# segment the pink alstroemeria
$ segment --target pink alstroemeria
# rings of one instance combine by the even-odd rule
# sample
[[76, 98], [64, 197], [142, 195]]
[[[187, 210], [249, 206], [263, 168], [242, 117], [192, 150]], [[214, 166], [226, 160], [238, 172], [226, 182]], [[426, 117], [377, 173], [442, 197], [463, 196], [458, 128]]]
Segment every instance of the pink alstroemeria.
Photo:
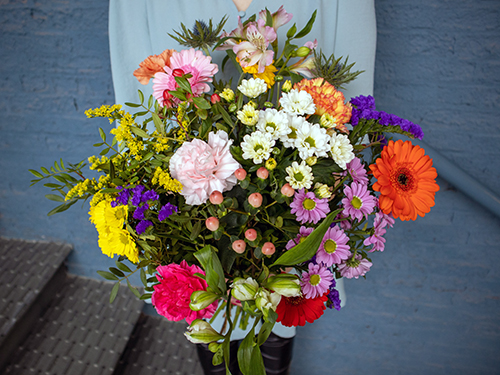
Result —
[[237, 56], [242, 67], [249, 67], [258, 64], [258, 73], [263, 73], [266, 66], [271, 65], [273, 61], [274, 52], [270, 50], [267, 50], [269, 44], [273, 42], [276, 38], [276, 33], [273, 28], [265, 25], [265, 21], [259, 19], [256, 24], [255, 22], [249, 24], [246, 30], [246, 34], [247, 40], [238, 44], [233, 47], [233, 51]]
[[[276, 12], [272, 13], [272, 26], [275, 31], [280, 27], [284, 25], [289, 22], [292, 18], [294, 14], [288, 13], [286, 12], [283, 5]], [[259, 19], [263, 20], [265, 24], [267, 18], [267, 14], [266, 10], [262, 10], [259, 14]]]
[[231, 49], [241, 41], [239, 40], [246, 39], [246, 30], [241, 21], [241, 17], [238, 17], [238, 27], [229, 33], [224, 32], [221, 34], [221, 38], [230, 37], [235, 39], [228, 39], [222, 44], [218, 47], [217, 46], [216, 50], [224, 50]]
[[290, 66], [289, 70], [294, 73], [303, 75], [305, 77], [310, 79], [314, 77], [312, 72], [315, 66], [314, 59], [312, 56], [306, 59], [304, 58], [300, 60], [296, 63], [291, 66]]

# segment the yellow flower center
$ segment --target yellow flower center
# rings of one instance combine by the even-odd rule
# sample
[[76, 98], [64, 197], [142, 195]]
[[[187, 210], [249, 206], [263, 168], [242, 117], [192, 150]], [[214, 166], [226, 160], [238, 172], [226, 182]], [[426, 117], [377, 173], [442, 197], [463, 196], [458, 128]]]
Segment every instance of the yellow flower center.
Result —
[[261, 146], [263, 145], [258, 144], [256, 146], [255, 144], [254, 151], [257, 152], [265, 147]]
[[321, 277], [319, 275], [315, 274], [311, 276], [310, 277], [310, 284], [314, 286], [318, 285], [320, 283], [321, 279]]
[[304, 175], [300, 172], [298, 172], [294, 174], [294, 177], [296, 181], [300, 182], [304, 179]]
[[336, 251], [337, 246], [336, 242], [330, 239], [329, 239], [325, 242], [324, 247], [325, 253], [332, 254]]
[[316, 147], [315, 141], [312, 137], [308, 136], [310, 137], [307, 137], [304, 141], [310, 145], [310, 147]]
[[351, 201], [351, 205], [356, 209], [360, 209], [362, 207], [363, 203], [361, 199], [358, 197], [356, 196], [355, 195]]
[[313, 210], [316, 206], [316, 202], [313, 200], [309, 198], [306, 198], [303, 202], [303, 207], [307, 210]]

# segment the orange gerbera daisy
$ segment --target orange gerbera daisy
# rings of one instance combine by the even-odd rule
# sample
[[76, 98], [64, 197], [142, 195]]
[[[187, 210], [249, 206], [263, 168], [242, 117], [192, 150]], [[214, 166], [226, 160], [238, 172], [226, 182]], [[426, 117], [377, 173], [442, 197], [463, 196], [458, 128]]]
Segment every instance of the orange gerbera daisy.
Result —
[[373, 185], [373, 189], [381, 193], [379, 200], [380, 209], [386, 214], [392, 213], [395, 218], [399, 218], [404, 221], [417, 219], [417, 215], [424, 217], [435, 203], [434, 199], [439, 187], [435, 181], [437, 174], [436, 170], [432, 165], [432, 160], [419, 145], [414, 145], [409, 141], [399, 140], [395, 142], [391, 140], [386, 147], [382, 150], [381, 157], [377, 159], [375, 163], [369, 166], [374, 176], [378, 180]]
[[293, 88], [306, 91], [311, 95], [316, 106], [316, 114], [321, 116], [326, 113], [332, 116], [332, 120], [336, 123], [336, 128], [343, 131], [345, 127], [344, 124], [350, 121], [352, 109], [349, 103], [345, 104], [345, 98], [342, 92], [338, 91], [335, 87], [322, 78], [316, 78], [311, 80], [304, 79], [301, 81], [295, 84]]
[[153, 78], [155, 73], [160, 72], [164, 72], [164, 67], [169, 66], [170, 58], [175, 50], [173, 49], [167, 49], [159, 55], [152, 55], [148, 57], [142, 62], [139, 65], [140, 67], [134, 71], [133, 75], [136, 77], [141, 84], [146, 85], [148, 84], [151, 78]]

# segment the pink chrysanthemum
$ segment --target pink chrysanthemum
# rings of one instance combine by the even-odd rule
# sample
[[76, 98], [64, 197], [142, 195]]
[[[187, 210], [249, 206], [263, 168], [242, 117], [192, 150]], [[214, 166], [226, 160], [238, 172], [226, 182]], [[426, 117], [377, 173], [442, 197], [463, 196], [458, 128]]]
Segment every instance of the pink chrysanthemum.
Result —
[[303, 188], [295, 192], [293, 201], [290, 205], [291, 209], [291, 213], [297, 215], [297, 220], [302, 224], [311, 222], [315, 224], [321, 219], [327, 216], [330, 211], [327, 199], [317, 198], [314, 192], [307, 192], [307, 194]]
[[180, 100], [171, 96], [167, 91], [175, 91], [178, 85], [174, 77], [188, 74], [193, 75], [188, 80], [191, 86], [191, 89], [194, 96], [199, 96], [211, 89], [206, 82], [212, 82], [212, 78], [218, 71], [218, 65], [211, 63], [211, 57], [204, 55], [202, 51], [197, 51], [192, 48], [191, 49], [173, 53], [170, 59], [170, 66], [164, 66], [165, 73], [161, 72], [156, 73], [153, 82], [153, 95], [158, 102], [162, 107], [166, 105], [169, 106], [172, 102], [178, 104]]
[[344, 260], [349, 258], [351, 254], [350, 247], [347, 243], [349, 240], [348, 236], [337, 226], [328, 229], [325, 234], [316, 254], [316, 261], [322, 263], [326, 266], [329, 267], [335, 264], [339, 264]]
[[385, 235], [386, 231], [385, 227], [387, 226], [392, 227], [395, 221], [391, 214], [387, 215], [380, 211], [375, 214], [374, 225], [374, 234], [366, 238], [363, 243], [366, 247], [367, 246], [373, 245], [372, 248], [369, 252], [378, 251], [384, 251], [385, 247], [385, 238], [382, 236]]
[[360, 221], [363, 217], [369, 215], [373, 210], [376, 204], [376, 200], [374, 196], [370, 195], [367, 189], [367, 186], [354, 182], [350, 186], [346, 186], [344, 189], [345, 198], [342, 199], [342, 203], [344, 207], [343, 214], [348, 215]]
[[314, 229], [315, 228], [301, 226], [298, 233], [296, 238], [289, 241], [288, 242], [285, 249], [289, 250], [295, 246], [301, 243]]
[[361, 255], [357, 254], [354, 258], [349, 259], [338, 266], [339, 271], [342, 277], [345, 277], [349, 279], [354, 278], [358, 279], [360, 276], [364, 276], [370, 269], [372, 263], [366, 259], [362, 259]]
[[309, 263], [308, 268], [308, 272], [304, 271], [302, 274], [301, 285], [302, 291], [306, 297], [306, 298], [310, 299], [322, 296], [328, 291], [331, 284], [333, 280], [333, 275], [330, 270], [326, 267], [318, 264]]
[[347, 163], [346, 168], [347, 166], [346, 171], [344, 171], [341, 175], [346, 176], [348, 172], [349, 174], [352, 178], [353, 181], [358, 183], [360, 184], [367, 185], [369, 180], [368, 181], [367, 173], [366, 169], [364, 167], [359, 158], [354, 158], [351, 162]]

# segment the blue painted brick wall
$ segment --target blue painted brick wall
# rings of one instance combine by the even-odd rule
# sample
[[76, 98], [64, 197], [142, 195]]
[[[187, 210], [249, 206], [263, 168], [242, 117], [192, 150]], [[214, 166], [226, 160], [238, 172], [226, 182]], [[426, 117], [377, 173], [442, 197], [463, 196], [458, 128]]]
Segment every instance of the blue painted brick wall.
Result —
[[[298, 330], [292, 374], [362, 374], [498, 374], [500, 367], [500, 260], [500, 220], [440, 179], [441, 190], [436, 196], [436, 205], [430, 214], [411, 223], [400, 223], [388, 232], [386, 251], [373, 256], [374, 266], [365, 280], [347, 280], [348, 305], [341, 311], [327, 311], [321, 320]], [[48, 166], [57, 158], [76, 162], [93, 153], [92, 143], [99, 141], [97, 127], [109, 128], [108, 123], [85, 119], [84, 109], [113, 102], [107, 35], [107, 2], [98, 0], [55, 1], [3, 0], [0, 4], [0, 173], [0, 235], [9, 237], [59, 240], [71, 243], [76, 247], [69, 261], [70, 272], [95, 277], [95, 270], [105, 268], [109, 263], [96, 246], [97, 236], [84, 211], [77, 208], [47, 219], [46, 214], [54, 205], [42, 197], [49, 192], [39, 186], [28, 188], [31, 176], [26, 169]], [[500, 25], [498, 0], [436, 1], [376, 0], [378, 32], [375, 93], [378, 108], [422, 124], [428, 143], [499, 195], [499, 150]]]

